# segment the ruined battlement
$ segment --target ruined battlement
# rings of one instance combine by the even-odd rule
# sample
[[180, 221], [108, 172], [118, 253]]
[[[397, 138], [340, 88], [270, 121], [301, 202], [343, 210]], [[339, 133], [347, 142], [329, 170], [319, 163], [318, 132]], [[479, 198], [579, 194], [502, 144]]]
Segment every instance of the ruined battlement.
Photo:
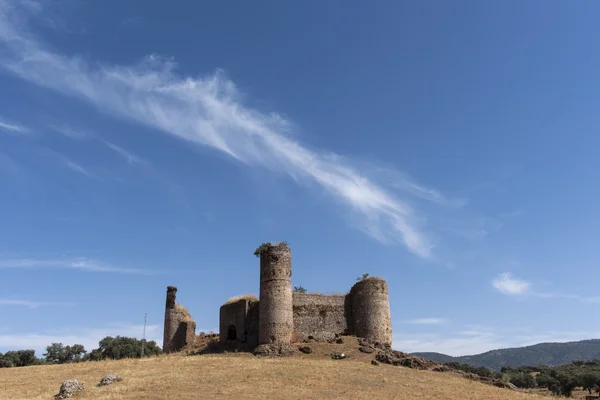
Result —
[[186, 309], [176, 303], [176, 299], [177, 287], [168, 285], [167, 289], [165, 313], [163, 343], [163, 352], [167, 353], [179, 351], [192, 343], [195, 337], [196, 324]]

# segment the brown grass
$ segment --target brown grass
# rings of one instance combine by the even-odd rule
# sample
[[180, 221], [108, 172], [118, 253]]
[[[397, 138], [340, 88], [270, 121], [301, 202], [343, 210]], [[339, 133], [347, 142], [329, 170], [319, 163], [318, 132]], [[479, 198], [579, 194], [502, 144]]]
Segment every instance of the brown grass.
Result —
[[177, 304], [176, 303], [175, 308], [178, 312], [182, 313], [184, 317], [182, 320], [184, 322], [189, 322], [193, 321], [193, 319], [190, 314], [186, 307], [183, 306], [179, 304]]
[[235, 296], [228, 299], [223, 305], [230, 304], [243, 300], [253, 301], [257, 301], [259, 300], [257, 296], [253, 294], [244, 294], [246, 295]]
[[186, 307], [185, 307], [180, 304], [176, 304], [175, 307], [176, 310], [180, 312], [186, 317], [190, 317], [190, 314]]
[[[257, 358], [248, 354], [192, 356], [187, 357], [178, 354], [140, 360], [108, 361], [61, 365], [0, 369], [0, 399], [45, 400], [56, 394], [63, 380], [75, 378], [84, 383], [87, 388], [75, 399], [108, 399], [112, 400], [137, 399], [361, 399], [399, 399], [492, 400], [517, 399], [532, 400], [545, 398], [536, 395], [520, 393], [475, 382], [446, 373], [423, 371], [385, 365], [373, 366], [364, 359], [331, 360], [311, 355], [290, 358], [268, 359]], [[124, 381], [105, 387], [95, 386], [109, 371], [120, 374]]]

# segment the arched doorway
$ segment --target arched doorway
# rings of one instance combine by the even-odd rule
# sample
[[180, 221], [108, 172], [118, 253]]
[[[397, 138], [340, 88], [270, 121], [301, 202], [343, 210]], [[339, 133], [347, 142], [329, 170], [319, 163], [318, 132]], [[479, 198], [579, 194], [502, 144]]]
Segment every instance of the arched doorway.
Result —
[[234, 325], [230, 325], [227, 330], [227, 340], [237, 340], [237, 334], [236, 329]]

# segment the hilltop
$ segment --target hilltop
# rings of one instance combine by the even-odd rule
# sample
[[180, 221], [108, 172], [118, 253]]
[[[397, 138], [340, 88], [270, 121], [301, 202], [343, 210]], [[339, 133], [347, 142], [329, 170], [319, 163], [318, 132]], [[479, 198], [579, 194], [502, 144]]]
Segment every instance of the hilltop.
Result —
[[541, 365], [556, 366], [566, 364], [576, 360], [585, 360], [600, 359], [600, 339], [583, 340], [583, 341], [560, 343], [542, 343], [530, 346], [516, 348], [498, 349], [475, 355], [456, 357], [438, 353], [422, 352], [412, 354], [424, 358], [443, 363], [450, 362], [457, 362], [464, 363], [475, 366], [483, 366], [492, 370], [498, 371], [504, 366], [516, 367], [523, 366], [536, 366]]
[[[126, 400], [131, 399], [229, 399], [233, 398], [256, 399], [428, 399], [445, 399], [449, 400], [480, 399], [494, 400], [525, 399], [533, 400], [544, 398], [473, 381], [453, 373], [416, 370], [403, 367], [382, 364], [378, 366], [371, 365], [372, 355], [363, 354], [355, 350], [356, 342], [334, 346], [349, 356], [344, 360], [333, 360], [325, 355], [332, 347], [326, 344], [311, 344], [315, 352], [291, 357], [273, 358], [255, 357], [248, 353], [233, 353], [202, 355], [187, 355], [179, 353], [151, 358], [0, 369], [0, 397], [14, 399], [49, 399], [57, 393], [62, 381], [66, 379], [76, 379], [85, 384], [85, 390], [74, 398], [81, 400], [88, 399]], [[102, 377], [111, 371], [123, 377], [123, 381], [104, 387], [95, 386]]]

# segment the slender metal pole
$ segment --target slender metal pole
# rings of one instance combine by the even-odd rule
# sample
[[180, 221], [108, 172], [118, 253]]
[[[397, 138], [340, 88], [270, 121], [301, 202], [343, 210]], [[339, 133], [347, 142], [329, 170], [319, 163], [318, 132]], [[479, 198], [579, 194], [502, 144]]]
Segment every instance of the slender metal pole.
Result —
[[145, 339], [146, 329], [147, 313], [145, 313], [144, 322], [143, 335], [141, 351], [141, 358], [145, 357], [144, 356], [144, 351]]

